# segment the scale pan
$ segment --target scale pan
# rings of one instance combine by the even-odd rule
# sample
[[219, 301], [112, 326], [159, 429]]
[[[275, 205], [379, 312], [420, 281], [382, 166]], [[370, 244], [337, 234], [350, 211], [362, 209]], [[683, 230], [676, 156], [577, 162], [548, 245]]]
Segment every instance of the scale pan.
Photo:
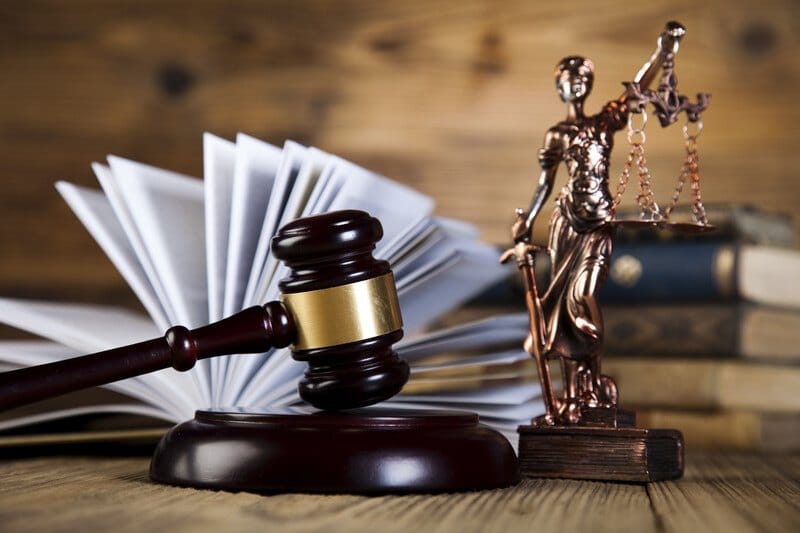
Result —
[[651, 221], [631, 219], [632, 220], [615, 220], [611, 222], [612, 226], [635, 229], [640, 229], [651, 228], [676, 232], [676, 233], [695, 234], [705, 233], [717, 230], [715, 226], [707, 224], [706, 225], [687, 222], [677, 222]]

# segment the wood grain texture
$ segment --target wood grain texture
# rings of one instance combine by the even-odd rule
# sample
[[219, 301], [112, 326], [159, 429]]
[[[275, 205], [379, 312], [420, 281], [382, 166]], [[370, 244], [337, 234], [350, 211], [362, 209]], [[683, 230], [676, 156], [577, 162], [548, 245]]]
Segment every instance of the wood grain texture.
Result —
[[752, 456], [718, 456], [708, 455], [691, 470], [682, 482], [668, 482], [648, 486], [648, 493], [662, 530], [666, 532], [697, 530], [700, 523], [705, 531], [796, 531], [800, 526], [800, 486], [797, 481], [800, 470], [800, 462], [797, 457], [776, 456], [763, 458]]
[[[553, 88], [552, 68], [562, 56], [575, 52], [591, 57], [597, 65], [595, 89], [586, 106], [590, 111], [621, 92], [620, 81], [629, 80], [649, 54], [666, 20], [679, 19], [689, 29], [676, 66], [682, 92], [706, 91], [714, 95], [699, 148], [706, 201], [751, 201], [767, 209], [800, 213], [800, 161], [795, 156], [800, 108], [795, 103], [800, 85], [799, 31], [800, 7], [790, 0], [745, 0], [741, 2], [673, 0], [641, 3], [574, 1], [564, 5], [523, 0], [414, 0], [398, 2], [308, 0], [304, 2], [244, 0], [231, 5], [221, 0], [160, 2], [156, 0], [80, 1], [35, 0], [2, 3], [0, 13], [0, 170], [4, 186], [0, 199], [0, 294], [99, 301], [133, 301], [118, 275], [64, 205], [51, 186], [57, 178], [92, 184], [89, 163], [112, 153], [195, 175], [201, 175], [201, 132], [209, 130], [230, 138], [240, 130], [279, 144], [288, 136], [340, 154], [435, 196], [439, 213], [477, 222], [488, 241], [505, 242], [514, 207], [528, 204], [536, 175], [536, 150], [546, 129], [565, 114]], [[679, 127], [657, 132], [654, 126], [648, 134], [648, 153], [659, 197], [667, 198], [683, 152]], [[619, 168], [625, 141], [620, 137], [614, 163]]]
[[689, 454], [685, 479], [646, 486], [610, 483], [557, 480], [526, 480], [515, 488], [462, 494], [367, 497], [342, 495], [318, 496], [295, 494], [272, 496], [184, 489], [158, 485], [146, 479], [147, 459], [45, 458], [0, 462], [0, 520], [4, 532], [29, 531], [130, 531], [159, 530], [181, 532], [275, 530], [291, 532], [320, 531], [342, 532], [347, 531], [419, 532], [612, 531], [662, 532], [681, 531], [795, 531], [800, 522], [800, 459], [795, 456], [766, 457]]

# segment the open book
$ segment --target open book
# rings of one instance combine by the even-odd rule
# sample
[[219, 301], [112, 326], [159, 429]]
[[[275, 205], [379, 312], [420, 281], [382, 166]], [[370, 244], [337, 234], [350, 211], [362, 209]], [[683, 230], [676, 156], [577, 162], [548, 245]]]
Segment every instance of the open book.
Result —
[[[234, 143], [206, 133], [204, 137], [204, 180], [198, 179], [114, 156], [92, 166], [102, 191], [59, 181], [57, 189], [138, 297], [148, 317], [120, 308], [0, 298], [0, 321], [50, 341], [0, 343], [0, 365], [7, 368], [39, 364], [159, 336], [171, 325], [180, 324], [193, 328], [278, 297], [277, 283], [289, 271], [270, 255], [269, 241], [280, 226], [296, 218], [341, 209], [362, 209], [381, 220], [385, 237], [377, 244], [375, 256], [392, 263], [407, 337], [395, 347], [412, 366], [412, 380], [392, 404], [418, 407], [457, 407], [475, 411], [510, 435], [518, 424], [541, 411], [539, 394], [522, 350], [519, 324], [503, 324], [501, 319], [420, 336], [425, 327], [509, 273], [498, 264], [496, 249], [478, 241], [476, 228], [462, 222], [433, 216], [433, 199], [326, 152], [287, 141], [282, 149], [240, 133]], [[106, 387], [129, 398], [130, 402], [76, 406], [29, 415], [0, 417], [0, 429], [90, 412], [131, 412], [174, 422], [191, 418], [196, 409], [231, 406], [260, 408], [301, 404], [296, 387], [305, 365], [292, 360], [288, 349], [275, 349], [266, 354], [222, 357], [201, 361], [186, 374], [169, 369], [111, 384]]]

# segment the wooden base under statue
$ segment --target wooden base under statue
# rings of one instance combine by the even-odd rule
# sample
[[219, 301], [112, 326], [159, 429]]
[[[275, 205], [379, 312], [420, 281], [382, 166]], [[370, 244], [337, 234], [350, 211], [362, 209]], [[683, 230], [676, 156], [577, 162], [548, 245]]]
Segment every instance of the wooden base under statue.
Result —
[[[520, 473], [524, 476], [635, 482], [643, 483], [681, 478], [684, 466], [684, 453], [683, 437], [679, 431], [670, 429], [646, 429], [633, 427], [633, 414], [622, 411], [610, 414], [617, 419], [617, 427], [599, 424], [595, 425], [519, 426], [519, 456]], [[599, 411], [593, 414], [599, 419], [603, 418]]]
[[150, 478], [163, 483], [200, 488], [267, 493], [293, 492], [360, 493], [364, 494], [445, 492], [497, 488], [515, 484], [519, 478], [516, 456], [508, 441], [496, 431], [478, 423], [477, 414], [456, 411], [415, 411], [375, 407], [343, 412], [299, 414], [288, 411], [198, 411], [194, 419], [176, 426], [163, 437], [154, 454], [150, 470]]

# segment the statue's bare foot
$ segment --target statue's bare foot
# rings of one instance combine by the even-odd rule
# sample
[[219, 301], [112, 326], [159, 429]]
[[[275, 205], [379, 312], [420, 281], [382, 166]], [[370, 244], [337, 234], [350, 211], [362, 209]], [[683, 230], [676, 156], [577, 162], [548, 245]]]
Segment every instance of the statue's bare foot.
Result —
[[618, 389], [615, 380], [609, 376], [605, 375], [601, 375], [600, 380], [601, 387], [600, 388], [602, 401], [609, 407], [615, 407], [618, 402]]
[[556, 421], [554, 415], [542, 415], [535, 417], [532, 421], [532, 426], [537, 427], [550, 427], [556, 425]]
[[581, 419], [581, 407], [580, 402], [576, 399], [572, 399], [562, 404], [558, 417], [558, 424], [571, 425], [579, 423]]

